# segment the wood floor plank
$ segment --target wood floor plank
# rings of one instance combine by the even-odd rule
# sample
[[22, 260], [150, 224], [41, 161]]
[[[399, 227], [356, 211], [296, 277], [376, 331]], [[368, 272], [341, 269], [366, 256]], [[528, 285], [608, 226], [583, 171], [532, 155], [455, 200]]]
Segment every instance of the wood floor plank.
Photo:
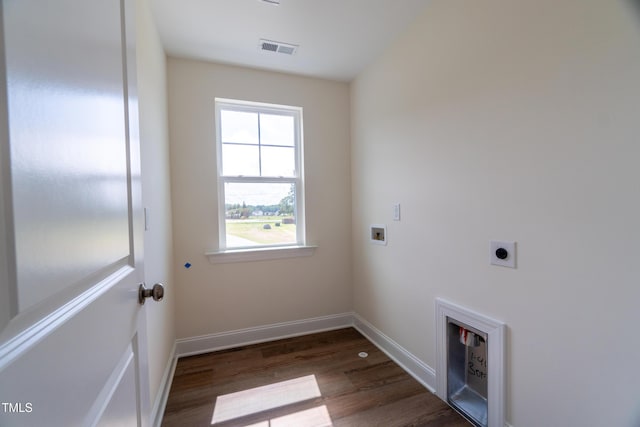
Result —
[[[163, 420], [162, 426], [211, 427], [250, 426], [260, 427], [286, 425], [299, 427], [340, 426], [433, 426], [452, 427], [469, 426], [468, 422], [420, 384], [353, 328], [337, 330], [183, 358], [178, 361]], [[364, 359], [357, 355], [363, 350], [370, 355]], [[301, 390], [301, 385], [307, 384], [310, 390]], [[268, 405], [271, 401], [276, 402], [273, 408]]]
[[[448, 407], [443, 405], [439, 409], [435, 409], [430, 411], [424, 411], [425, 407], [433, 406], [430, 396], [421, 393], [410, 397], [397, 400], [389, 404], [374, 407], [368, 410], [358, 412], [350, 416], [341, 418], [334, 421], [334, 427], [367, 427], [376, 425], [383, 426], [393, 426], [397, 425], [408, 426], [427, 426], [468, 427], [469, 423]], [[402, 418], [398, 418], [398, 413], [403, 414]]]

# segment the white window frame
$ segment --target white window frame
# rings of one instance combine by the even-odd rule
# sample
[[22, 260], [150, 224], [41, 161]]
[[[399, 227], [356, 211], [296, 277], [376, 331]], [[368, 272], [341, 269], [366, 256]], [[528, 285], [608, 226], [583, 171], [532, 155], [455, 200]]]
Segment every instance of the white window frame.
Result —
[[[241, 261], [247, 259], [265, 259], [312, 255], [307, 249], [313, 248], [306, 245], [304, 180], [302, 108], [289, 106], [220, 98], [215, 98], [215, 113], [217, 168], [219, 251], [207, 253], [211, 262], [228, 262]], [[231, 110], [235, 111], [285, 115], [294, 117], [295, 135], [294, 133], [295, 173], [293, 177], [230, 176], [223, 175], [222, 141], [221, 134], [221, 110]], [[295, 206], [296, 230], [296, 242], [288, 244], [261, 245], [227, 248], [226, 233], [225, 183], [289, 183], [295, 185], [296, 202]], [[242, 256], [252, 252], [253, 256]], [[255, 252], [261, 253], [255, 258]]]

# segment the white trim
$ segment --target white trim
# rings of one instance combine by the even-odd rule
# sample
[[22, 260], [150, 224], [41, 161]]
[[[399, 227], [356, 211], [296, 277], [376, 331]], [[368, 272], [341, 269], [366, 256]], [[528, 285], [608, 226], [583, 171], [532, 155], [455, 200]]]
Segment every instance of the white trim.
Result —
[[313, 255], [317, 246], [282, 246], [278, 247], [253, 248], [206, 252], [205, 254], [211, 264], [222, 263], [227, 263], [251, 261], [258, 261], [298, 257], [304, 257]]
[[339, 314], [255, 327], [176, 340], [176, 351], [177, 357], [182, 357], [217, 351], [247, 345], [321, 332], [353, 326], [353, 313], [348, 313]]
[[[287, 183], [293, 185], [295, 189], [295, 202], [296, 244], [300, 246], [306, 246], [306, 241], [304, 181], [303, 126], [303, 111], [302, 107], [219, 98], [215, 98], [216, 154], [218, 213], [218, 246], [221, 252], [231, 248], [227, 248], [226, 223], [226, 207], [225, 184], [237, 182], [254, 183]], [[293, 176], [282, 177], [262, 176], [261, 169], [257, 176], [235, 176], [223, 175], [223, 144], [221, 132], [221, 116], [223, 110], [256, 113], [259, 118], [261, 114], [271, 114], [292, 117], [294, 121], [294, 146], [295, 170]], [[260, 143], [262, 137], [258, 136]]]
[[134, 361], [135, 355], [131, 343], [126, 349], [121, 358], [105, 383], [103, 387], [86, 416], [83, 425], [95, 427], [99, 424], [104, 413], [128, 370]]
[[354, 327], [374, 344], [389, 357], [421, 384], [433, 393], [435, 392], [436, 378], [436, 373], [432, 368], [412, 354], [361, 317], [354, 313]]
[[376, 328], [356, 313], [344, 313], [334, 315], [269, 325], [176, 340], [176, 358], [221, 350], [246, 345], [270, 341], [313, 333], [344, 328], [353, 327], [363, 335], [425, 387], [435, 393], [436, 375], [433, 369]]
[[487, 354], [487, 369], [489, 373], [487, 386], [488, 422], [488, 427], [505, 427], [505, 421], [506, 396], [505, 389], [505, 346], [506, 324], [437, 297], [436, 299], [436, 372], [439, 373], [436, 378], [436, 393], [443, 401], [447, 402], [447, 341], [446, 330], [447, 316], [457, 320], [487, 334], [488, 347]]
[[[21, 331], [0, 346], [0, 372], [28, 350], [34, 346], [47, 336], [55, 331], [69, 320], [87, 307], [129, 274], [134, 271], [131, 266], [127, 265], [121, 267], [109, 276], [49, 314], [45, 316], [35, 323]], [[5, 330], [4, 333], [10, 333]]]
[[161, 426], [164, 414], [177, 364], [176, 349], [176, 344], [174, 343], [168, 362], [161, 380], [160, 387], [153, 406], [151, 414], [152, 426], [157, 427]]

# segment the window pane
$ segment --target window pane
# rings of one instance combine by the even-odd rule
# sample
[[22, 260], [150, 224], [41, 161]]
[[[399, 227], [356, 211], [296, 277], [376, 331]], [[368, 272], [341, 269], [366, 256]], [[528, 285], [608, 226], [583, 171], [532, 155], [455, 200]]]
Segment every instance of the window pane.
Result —
[[222, 142], [229, 143], [258, 144], [258, 114], [249, 112], [241, 112], [225, 110], [221, 110], [221, 134]]
[[260, 176], [259, 159], [259, 146], [228, 144], [222, 144], [223, 176]]
[[277, 177], [295, 177], [295, 152], [293, 147], [266, 147], [262, 146], [262, 176]]
[[254, 246], [267, 245], [296, 244], [297, 240], [295, 213], [295, 185], [288, 183], [225, 183], [225, 212], [226, 244], [227, 248], [250, 247]]
[[260, 132], [261, 144], [269, 145], [294, 146], [295, 144], [294, 117], [290, 116], [277, 115], [261, 114], [260, 117]]

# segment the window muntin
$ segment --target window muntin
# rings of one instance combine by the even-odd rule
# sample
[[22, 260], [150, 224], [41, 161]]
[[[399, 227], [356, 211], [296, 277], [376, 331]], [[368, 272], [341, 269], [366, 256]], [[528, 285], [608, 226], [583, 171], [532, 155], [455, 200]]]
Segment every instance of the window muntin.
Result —
[[216, 99], [218, 178], [220, 249], [231, 249], [305, 245], [304, 229], [301, 108]]

